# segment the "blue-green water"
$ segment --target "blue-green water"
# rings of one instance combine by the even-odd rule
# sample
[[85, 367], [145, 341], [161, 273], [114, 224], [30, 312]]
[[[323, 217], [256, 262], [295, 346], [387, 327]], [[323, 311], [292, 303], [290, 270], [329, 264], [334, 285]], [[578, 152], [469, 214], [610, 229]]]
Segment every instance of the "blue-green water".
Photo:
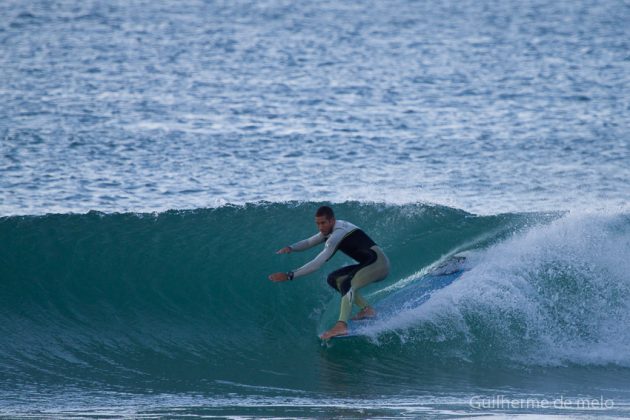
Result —
[[[629, 416], [630, 397], [630, 275], [630, 137], [629, 4], [625, 1], [343, 1], [145, 1], [5, 0], [0, 7], [0, 417], [181, 417], [189, 415], [240, 417], [453, 417], [465, 415]], [[384, 248], [392, 263], [391, 276], [366, 292], [372, 302], [397, 302], [398, 307], [364, 329], [363, 337], [322, 346], [316, 336], [336, 319], [339, 298], [325, 283], [326, 274], [350, 261], [338, 255], [318, 273], [291, 283], [275, 284], [267, 280], [268, 273], [299, 267], [317, 252], [276, 256], [275, 250], [314, 233], [313, 212], [323, 203], [332, 204], [340, 218], [359, 225]], [[464, 274], [418, 307], [415, 303], [433, 268], [462, 252], [468, 257]]]
[[[519, 398], [578, 398], [584, 396], [614, 400], [615, 406], [606, 413], [626, 415], [630, 340], [626, 327], [630, 320], [628, 266], [630, 219], [626, 216], [535, 214], [474, 215], [440, 206], [414, 205], [398, 206], [351, 203], [336, 205], [338, 216], [361, 222], [389, 255], [393, 268], [389, 278], [366, 294], [373, 304], [416, 285], [431, 268], [455, 253], [468, 255], [467, 272], [420, 307], [408, 306], [414, 295], [402, 300], [398, 311], [372, 323], [363, 337], [322, 346], [316, 335], [336, 318], [339, 299], [326, 283], [324, 272], [290, 283], [274, 284], [266, 279], [267, 273], [300, 265], [316, 252], [277, 256], [274, 250], [313, 231], [312, 214], [320, 203], [247, 205], [154, 214], [101, 214], [7, 217], [0, 220], [2, 266], [0, 367], [4, 375], [0, 391], [4, 413], [84, 414], [91, 415], [162, 415], [193, 414], [275, 416], [389, 416], [488, 412], [471, 407], [470, 398], [503, 395]], [[338, 255], [328, 264], [335, 267], [349, 261]], [[554, 408], [537, 413], [564, 412]], [[524, 412], [504, 408], [502, 412]]]

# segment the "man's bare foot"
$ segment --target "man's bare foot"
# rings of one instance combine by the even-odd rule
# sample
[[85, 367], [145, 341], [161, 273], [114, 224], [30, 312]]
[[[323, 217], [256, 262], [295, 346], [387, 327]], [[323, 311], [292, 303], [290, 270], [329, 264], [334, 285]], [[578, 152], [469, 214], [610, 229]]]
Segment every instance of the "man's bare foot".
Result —
[[358, 314], [351, 319], [354, 320], [359, 320], [373, 318], [376, 316], [376, 312], [372, 307], [368, 306], [367, 306], [361, 310]]
[[327, 340], [333, 337], [338, 336], [346, 335], [348, 334], [348, 330], [347, 325], [346, 323], [342, 321], [338, 321], [333, 327], [326, 332], [321, 335], [320, 338], [324, 340]]

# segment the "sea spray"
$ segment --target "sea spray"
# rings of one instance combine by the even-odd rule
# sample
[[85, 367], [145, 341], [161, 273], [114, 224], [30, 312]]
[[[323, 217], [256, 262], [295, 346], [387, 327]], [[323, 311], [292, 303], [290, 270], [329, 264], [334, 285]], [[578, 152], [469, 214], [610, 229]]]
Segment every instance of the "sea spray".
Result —
[[[570, 214], [549, 223], [527, 229], [486, 248], [468, 254], [470, 270], [464, 273], [459, 281], [435, 293], [429, 301], [421, 307], [405, 310], [374, 325], [368, 333], [378, 342], [391, 341], [394, 337], [410, 346], [427, 349], [436, 348], [444, 357], [448, 354], [478, 363], [513, 362], [526, 365], [603, 364], [630, 365], [630, 337], [625, 328], [630, 321], [630, 259], [630, 224], [627, 215], [592, 214]], [[447, 341], [449, 347], [440, 346]]]

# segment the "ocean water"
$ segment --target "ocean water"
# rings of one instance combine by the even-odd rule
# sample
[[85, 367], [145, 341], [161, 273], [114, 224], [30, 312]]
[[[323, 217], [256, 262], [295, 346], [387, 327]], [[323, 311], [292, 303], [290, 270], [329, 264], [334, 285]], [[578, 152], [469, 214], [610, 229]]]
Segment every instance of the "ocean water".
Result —
[[[356, 418], [497, 416], [630, 417], [630, 151], [630, 4], [626, 1], [249, 1], [5, 1], [0, 7], [0, 418], [141, 418], [198, 416], [240, 418]], [[276, 256], [275, 250], [314, 233], [313, 213], [322, 204], [332, 204], [339, 217], [363, 227], [385, 251], [393, 264], [389, 278], [365, 291], [375, 305], [396, 296], [401, 306], [364, 329], [361, 337], [324, 344], [316, 337], [336, 319], [340, 298], [326, 285], [326, 273], [351, 261], [338, 254], [318, 273], [291, 283], [273, 284], [266, 275], [299, 267], [318, 251]], [[454, 255], [467, 255], [465, 272], [418, 307], [414, 295], [433, 270]]]

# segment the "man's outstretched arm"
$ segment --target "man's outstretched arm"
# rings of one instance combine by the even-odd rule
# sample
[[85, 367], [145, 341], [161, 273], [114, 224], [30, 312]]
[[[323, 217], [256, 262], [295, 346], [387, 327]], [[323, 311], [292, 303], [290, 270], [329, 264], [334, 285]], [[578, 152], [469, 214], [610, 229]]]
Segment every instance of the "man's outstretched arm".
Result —
[[314, 272], [318, 270], [327, 260], [331, 258], [334, 253], [335, 247], [330, 245], [330, 243], [327, 243], [323, 251], [318, 254], [313, 260], [307, 263], [293, 272], [292, 271], [290, 276], [295, 278], [305, 276]]
[[324, 250], [311, 261], [293, 272], [280, 272], [272, 274], [268, 277], [270, 281], [281, 282], [289, 280], [293, 280], [293, 278], [301, 277], [307, 275], [316, 271], [334, 254], [335, 248], [330, 246], [327, 244]]
[[321, 243], [325, 241], [325, 237], [319, 231], [318, 233], [309, 238], [303, 240], [295, 243], [289, 246], [283, 248], [277, 251], [276, 254], [286, 254], [290, 253], [294, 251], [303, 251]]
[[[293, 280], [293, 278], [303, 276], [315, 271], [329, 259], [334, 253], [334, 247], [331, 248], [327, 242], [327, 245], [323, 251], [313, 260], [294, 272], [279, 272], [269, 275], [269, 280], [276, 282], [281, 282], [289, 280]], [[302, 251], [310, 248], [325, 241], [326, 237], [320, 232], [307, 239], [298, 242], [290, 246], [282, 248], [275, 253], [279, 254], [285, 254], [290, 253], [293, 251]]]

